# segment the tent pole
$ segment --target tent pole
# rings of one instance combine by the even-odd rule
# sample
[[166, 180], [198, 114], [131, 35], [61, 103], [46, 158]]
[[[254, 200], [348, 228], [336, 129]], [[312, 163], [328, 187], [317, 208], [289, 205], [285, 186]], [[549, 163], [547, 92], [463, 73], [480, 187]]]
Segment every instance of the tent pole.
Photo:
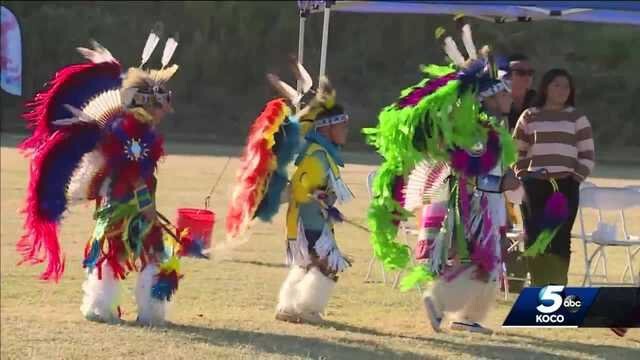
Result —
[[324, 14], [323, 31], [321, 48], [320, 69], [319, 73], [319, 77], [325, 76], [326, 63], [327, 51], [327, 47], [329, 31], [330, 8], [329, 4], [325, 3]]
[[[304, 39], [306, 19], [306, 14], [301, 13], [300, 17], [299, 26], [299, 37], [298, 48], [297, 61], [301, 64], [303, 64], [304, 50]], [[302, 82], [299, 80], [297, 80], [297, 92], [302, 94]], [[299, 111], [299, 105], [296, 105], [296, 111]]]

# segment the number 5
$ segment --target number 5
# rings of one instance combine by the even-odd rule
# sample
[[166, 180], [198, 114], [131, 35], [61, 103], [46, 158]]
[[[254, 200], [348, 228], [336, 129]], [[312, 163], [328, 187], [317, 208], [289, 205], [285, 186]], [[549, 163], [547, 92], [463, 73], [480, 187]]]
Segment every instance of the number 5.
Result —
[[550, 285], [545, 287], [540, 291], [539, 296], [539, 301], [553, 301], [553, 304], [548, 306], [541, 303], [536, 308], [539, 312], [547, 314], [552, 313], [556, 311], [561, 307], [562, 303], [562, 296], [558, 293], [563, 292], [564, 286], [556, 285]]

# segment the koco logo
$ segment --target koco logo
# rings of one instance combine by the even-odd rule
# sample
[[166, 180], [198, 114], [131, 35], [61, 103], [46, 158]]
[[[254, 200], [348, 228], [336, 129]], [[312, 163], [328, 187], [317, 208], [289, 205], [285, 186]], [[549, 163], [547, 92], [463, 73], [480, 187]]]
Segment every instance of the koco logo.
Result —
[[536, 315], [536, 323], [556, 323], [560, 324], [564, 322], [565, 318], [563, 314], [553, 314], [563, 306], [568, 312], [575, 313], [581, 308], [581, 301], [576, 295], [570, 295], [563, 299], [561, 294], [564, 289], [564, 286], [556, 285], [550, 285], [541, 289], [539, 293], [539, 305], [536, 307], [537, 311], [541, 313]]
[[549, 314], [559, 310], [562, 305], [563, 300], [560, 294], [564, 289], [564, 286], [550, 285], [541, 289], [539, 293], [539, 301], [540, 305], [535, 308], [540, 312], [544, 314]]

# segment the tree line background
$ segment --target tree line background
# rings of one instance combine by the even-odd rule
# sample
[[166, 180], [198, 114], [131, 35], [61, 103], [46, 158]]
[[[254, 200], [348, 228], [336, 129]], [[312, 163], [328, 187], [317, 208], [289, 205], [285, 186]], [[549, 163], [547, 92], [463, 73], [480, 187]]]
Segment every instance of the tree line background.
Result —
[[[4, 5], [16, 15], [21, 26], [23, 42], [23, 97], [14, 97], [3, 92], [1, 130], [7, 132], [25, 132], [24, 123], [19, 117], [25, 103], [61, 66], [82, 60], [75, 47], [89, 45], [88, 39], [96, 39], [127, 67], [139, 65], [141, 52], [149, 31], [158, 20], [164, 23], [165, 34], [149, 64], [157, 67], [167, 35], [178, 32], [180, 44], [172, 62], [181, 66], [172, 83], [176, 112], [160, 126], [168, 138], [209, 141], [226, 144], [243, 144], [248, 127], [268, 100], [276, 96], [264, 79], [267, 72], [275, 72], [291, 84], [295, 83], [287, 67], [287, 55], [298, 51], [298, 15], [295, 1], [181, 2], [161, 1], [117, 2], [82, 1], [66, 2], [21, 2], [3, 1]], [[640, 146], [640, 47], [640, 30], [631, 26], [591, 24], [550, 21], [546, 22], [497, 24], [471, 20], [476, 45], [489, 44], [500, 54], [519, 52], [529, 55], [537, 71], [536, 84], [544, 71], [554, 67], [565, 67], [574, 75], [577, 86], [577, 106], [587, 112], [593, 125], [597, 144], [600, 149], [623, 148]], [[445, 63], [444, 55], [433, 35], [437, 26], [444, 26], [455, 33], [455, 28], [450, 16], [397, 15], [335, 13], [331, 14], [331, 23], [328, 47], [327, 73], [337, 89], [339, 101], [344, 104], [353, 121], [350, 148], [367, 148], [358, 129], [375, 125], [380, 109], [395, 100], [400, 90], [420, 80], [419, 64]], [[322, 24], [322, 15], [312, 15], [307, 22], [304, 64], [315, 79], [318, 73]]]

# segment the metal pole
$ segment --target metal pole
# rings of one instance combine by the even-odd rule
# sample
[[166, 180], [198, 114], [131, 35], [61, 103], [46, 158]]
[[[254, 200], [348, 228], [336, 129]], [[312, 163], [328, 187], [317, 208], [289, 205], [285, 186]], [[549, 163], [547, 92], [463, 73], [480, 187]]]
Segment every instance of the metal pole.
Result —
[[[299, 28], [299, 35], [298, 50], [297, 61], [301, 64], [303, 64], [304, 50], [304, 39], [306, 19], [306, 14], [301, 13], [300, 17]], [[297, 92], [302, 94], [302, 83], [298, 78], [297, 83]], [[299, 104], [296, 107], [296, 112], [300, 111]]]
[[327, 49], [329, 30], [330, 8], [330, 4], [325, 4], [324, 13], [324, 17], [323, 30], [321, 50], [320, 68], [319, 77], [325, 76], [326, 63]]

